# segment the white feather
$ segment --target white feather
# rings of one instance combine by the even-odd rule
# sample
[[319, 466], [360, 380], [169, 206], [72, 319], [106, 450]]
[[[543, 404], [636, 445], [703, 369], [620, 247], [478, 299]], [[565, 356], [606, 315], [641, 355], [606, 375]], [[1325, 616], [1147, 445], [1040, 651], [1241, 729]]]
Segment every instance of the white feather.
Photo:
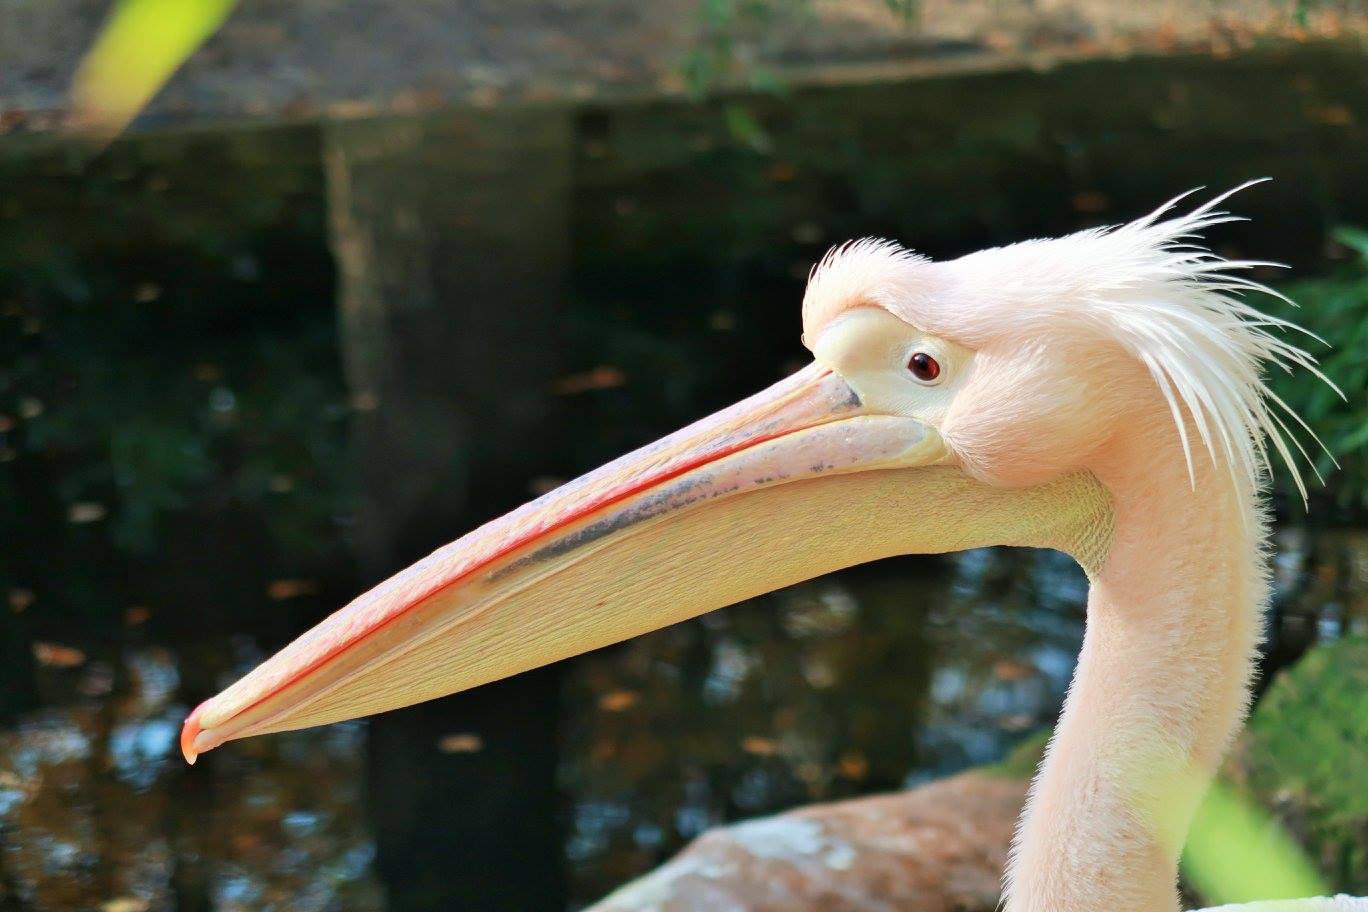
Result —
[[1300, 465], [1304, 461], [1318, 477], [1314, 463], [1286, 418], [1326, 449], [1300, 416], [1268, 387], [1265, 375], [1269, 368], [1308, 371], [1343, 395], [1308, 352], [1284, 337], [1289, 331], [1320, 338], [1287, 320], [1264, 313], [1243, 299], [1249, 293], [1289, 299], [1240, 273], [1274, 263], [1220, 257], [1201, 244], [1205, 229], [1242, 219], [1216, 208], [1233, 194], [1259, 181], [1248, 182], [1221, 194], [1185, 214], [1171, 215], [1176, 205], [1197, 191], [1187, 191], [1131, 223], [1082, 231], [1060, 238], [1034, 240], [979, 252], [948, 263], [933, 263], [890, 241], [870, 238], [834, 247], [812, 271], [804, 304], [805, 337], [809, 339], [840, 311], [858, 303], [880, 303], [932, 332], [943, 326], [948, 336], [966, 344], [1006, 334], [1022, 339], [1061, 333], [1102, 335], [1120, 345], [1146, 367], [1171, 410], [1182, 444], [1190, 478], [1195, 485], [1193, 448], [1199, 444], [1213, 461], [1226, 463], [1234, 476], [1257, 488], [1271, 470], [1270, 444], [1304, 499], [1308, 496]]

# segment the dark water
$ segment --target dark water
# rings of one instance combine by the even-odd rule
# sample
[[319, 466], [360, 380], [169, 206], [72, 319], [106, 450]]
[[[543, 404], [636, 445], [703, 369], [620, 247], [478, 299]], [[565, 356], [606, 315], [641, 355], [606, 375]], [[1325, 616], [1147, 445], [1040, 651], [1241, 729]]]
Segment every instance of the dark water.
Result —
[[[995, 758], [1057, 711], [1082, 631], [1083, 579], [1067, 560], [1048, 553], [992, 551], [882, 562], [806, 584], [508, 682], [361, 723], [234, 743], [187, 770], [174, 747], [183, 712], [364, 587], [495, 513], [768, 382], [802, 362], [796, 310], [808, 266], [831, 242], [884, 233], [937, 255], [1134, 216], [1185, 187], [1276, 176], [1237, 205], [1256, 220], [1220, 234], [1222, 251], [1285, 259], [1304, 275], [1329, 268], [1331, 226], [1368, 223], [1368, 156], [1361, 155], [1368, 94], [1361, 58], [1322, 51], [1289, 57], [1096, 65], [1055, 72], [832, 90], [713, 104], [456, 113], [442, 118], [132, 138], [99, 155], [50, 139], [0, 143], [0, 584], [8, 618], [0, 631], [0, 896], [13, 909], [552, 909], [581, 904], [662, 860], [706, 826], [811, 801], [900, 787]], [[1317, 640], [1368, 624], [1368, 533], [1283, 509], [1268, 669], [1284, 666]]]

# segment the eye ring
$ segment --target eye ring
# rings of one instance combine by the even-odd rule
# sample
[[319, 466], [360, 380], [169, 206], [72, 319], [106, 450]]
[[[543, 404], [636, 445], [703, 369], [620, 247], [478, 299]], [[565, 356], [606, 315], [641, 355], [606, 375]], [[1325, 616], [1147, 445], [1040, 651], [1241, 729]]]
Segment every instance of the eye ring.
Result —
[[925, 352], [917, 351], [912, 354], [907, 364], [908, 371], [918, 380], [928, 384], [933, 383], [941, 376], [941, 366], [933, 357]]

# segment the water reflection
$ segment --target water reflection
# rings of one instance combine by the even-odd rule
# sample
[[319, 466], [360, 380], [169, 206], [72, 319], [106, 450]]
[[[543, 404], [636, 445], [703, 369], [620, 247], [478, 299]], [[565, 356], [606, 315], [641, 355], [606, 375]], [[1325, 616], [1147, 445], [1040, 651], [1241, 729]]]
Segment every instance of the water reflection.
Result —
[[176, 741], [186, 707], [178, 701], [177, 657], [163, 648], [130, 650], [117, 661], [79, 661], [67, 654], [61, 667], [43, 671], [52, 706], [26, 715], [0, 735], [0, 830], [4, 835], [4, 876], [11, 898], [34, 910], [101, 908], [110, 912], [178, 908], [313, 910], [380, 908], [380, 894], [370, 870], [374, 847], [361, 815], [361, 725], [349, 724], [254, 744], [206, 770], [208, 776], [186, 777]]
[[[998, 681], [1016, 676], [1020, 641], [1041, 638], [1028, 617], [1001, 618], [1001, 603], [987, 593], [1004, 586], [1030, 560], [974, 553], [956, 561], [909, 559], [889, 561], [802, 585], [647, 636], [577, 663], [571, 677], [566, 787], [577, 801], [568, 853], [588, 896], [602, 891], [663, 857], [709, 826], [806, 802], [898, 787], [942, 768], [963, 766], [967, 756], [991, 755], [999, 723], [1024, 727], [1033, 707], [1002, 700]], [[1042, 714], [1051, 704], [1049, 688], [1041, 688], [1033, 709]], [[1065, 622], [1061, 649], [1077, 637]], [[966, 707], [975, 718], [954, 719]]]
[[[999, 758], [1017, 739], [1051, 722], [1063, 696], [1081, 633], [1085, 580], [1068, 559], [1052, 552], [984, 550], [947, 558], [890, 560], [800, 585], [591, 655], [574, 664], [566, 681], [561, 783], [571, 816], [565, 848], [575, 904], [587, 902], [656, 864], [711, 825], [809, 802], [897, 788]], [[250, 740], [205, 757], [192, 773], [181, 764], [175, 740], [183, 713], [177, 655], [163, 647], [133, 648], [109, 658], [89, 658], [72, 648], [45, 642], [36, 649], [45, 704], [0, 732], [0, 863], [9, 900], [28, 910], [70, 909], [361, 910], [385, 908], [366, 807], [364, 722]], [[1368, 533], [1290, 528], [1279, 532], [1270, 661], [1295, 654], [1315, 639], [1368, 629]], [[485, 746], [473, 733], [438, 738], [441, 752], [477, 755]], [[257, 658], [244, 647], [238, 670]]]
[[[1082, 637], [1086, 579], [1069, 558], [1054, 552], [993, 549], [940, 558], [902, 558], [856, 569], [801, 585], [642, 638], [576, 662], [569, 683], [568, 746], [563, 779], [575, 803], [567, 851], [580, 900], [588, 901], [665, 859], [703, 829], [722, 822], [766, 814], [798, 804], [904, 787], [998, 759], [1023, 736], [1051, 724], [1063, 699]], [[1267, 666], [1280, 667], [1320, 637], [1368, 629], [1368, 534], [1291, 528], [1280, 531]]]

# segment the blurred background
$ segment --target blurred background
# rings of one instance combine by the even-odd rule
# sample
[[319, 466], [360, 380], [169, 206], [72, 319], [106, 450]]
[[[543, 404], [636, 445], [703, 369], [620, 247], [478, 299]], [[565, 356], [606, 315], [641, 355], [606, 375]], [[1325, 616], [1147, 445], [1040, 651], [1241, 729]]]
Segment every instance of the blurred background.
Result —
[[[1081, 638], [1086, 580], [1056, 553], [998, 550], [890, 560], [840, 573], [480, 690], [357, 723], [235, 743], [186, 768], [175, 745], [183, 713], [362, 589], [495, 514], [770, 382], [804, 362], [797, 312], [808, 268], [831, 244], [860, 235], [890, 236], [934, 257], [1132, 218], [1185, 189], [1274, 177], [1231, 203], [1251, 220], [1212, 233], [1220, 253], [1288, 263], [1258, 275], [1303, 304], [1296, 318], [1332, 344], [1317, 351], [1348, 402], [1302, 376], [1274, 381], [1340, 458], [1306, 510], [1278, 477], [1274, 600], [1255, 720], [1224, 776], [1228, 791], [1293, 840], [1326, 889], [1368, 891], [1368, 402], [1368, 10], [1362, 2], [1220, 0], [1142, 4], [1103, 0], [437, 0], [0, 1], [0, 835], [0, 910], [576, 910], [663, 861], [706, 828], [811, 802], [902, 788], [1001, 759], [1054, 721]], [[1193, 877], [1193, 899], [1221, 900], [1221, 886]]]

